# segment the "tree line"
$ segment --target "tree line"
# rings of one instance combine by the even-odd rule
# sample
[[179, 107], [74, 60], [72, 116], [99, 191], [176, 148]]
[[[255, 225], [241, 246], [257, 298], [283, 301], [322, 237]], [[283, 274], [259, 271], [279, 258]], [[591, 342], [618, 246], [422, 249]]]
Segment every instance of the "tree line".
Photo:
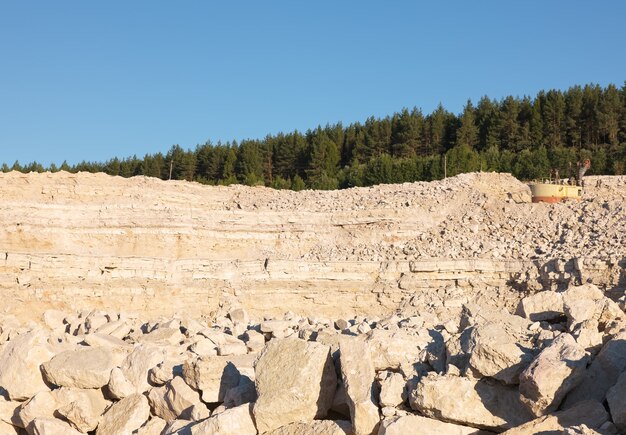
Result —
[[559, 169], [561, 176], [567, 176], [571, 165], [588, 158], [592, 161], [591, 174], [626, 174], [626, 81], [620, 89], [612, 84], [604, 87], [594, 84], [571, 87], [565, 91], [557, 90], [541, 91], [533, 98], [508, 96], [500, 100], [483, 97], [476, 104], [469, 99], [460, 114], [451, 113], [440, 104], [432, 113], [424, 114], [419, 108], [405, 109], [384, 118], [372, 118], [345, 126], [339, 123], [302, 132], [296, 131], [267, 136], [261, 139], [214, 143], [210, 142], [186, 150], [175, 144], [165, 153], [147, 154], [143, 157], [113, 158], [105, 162], [89, 162], [44, 166], [36, 162], [24, 165], [16, 162], [11, 166], [3, 164], [2, 171], [42, 172], [46, 171], [99, 172], [126, 177], [142, 175], [164, 179], [196, 181], [201, 183], [226, 185], [230, 184], [263, 185], [283, 189], [332, 189], [379, 184], [435, 180], [465, 172], [480, 171], [510, 172], [519, 179], [528, 180], [547, 177], [551, 169]]

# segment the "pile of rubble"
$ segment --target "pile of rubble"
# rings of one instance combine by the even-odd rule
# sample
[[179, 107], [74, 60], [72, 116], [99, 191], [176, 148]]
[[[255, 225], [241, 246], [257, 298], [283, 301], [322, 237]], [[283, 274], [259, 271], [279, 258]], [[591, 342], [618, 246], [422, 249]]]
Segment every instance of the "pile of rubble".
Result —
[[623, 300], [614, 302], [590, 284], [570, 287], [562, 292], [544, 291], [522, 298], [515, 315], [495, 305], [466, 303], [453, 310], [439, 311], [426, 307], [418, 314], [404, 316], [401, 312], [381, 318], [326, 319], [302, 317], [289, 313], [281, 319], [251, 320], [244, 309], [235, 307], [215, 321], [178, 317], [144, 323], [136, 314], [94, 311], [71, 315], [51, 310], [44, 313], [43, 325], [22, 324], [7, 314], [0, 318], [0, 433], [57, 434], [348, 434], [405, 434], [410, 433], [449, 434], [528, 433], [612, 434], [626, 431], [626, 318]]

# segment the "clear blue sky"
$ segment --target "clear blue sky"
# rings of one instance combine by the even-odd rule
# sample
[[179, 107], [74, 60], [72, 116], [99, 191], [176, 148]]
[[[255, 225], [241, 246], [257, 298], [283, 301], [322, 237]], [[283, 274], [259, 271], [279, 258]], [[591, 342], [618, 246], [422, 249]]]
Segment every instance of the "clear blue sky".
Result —
[[378, 1], [147, 1], [42, 1], [0, 0], [0, 162], [75, 162], [166, 151], [175, 143], [189, 149], [207, 141], [258, 138], [281, 131], [304, 130], [326, 123], [364, 121], [369, 115], [384, 116], [406, 107], [420, 106], [428, 114], [439, 102], [457, 114], [468, 98], [534, 95], [539, 89], [567, 89], [570, 85], [590, 83], [622, 85], [626, 79], [626, 1]]

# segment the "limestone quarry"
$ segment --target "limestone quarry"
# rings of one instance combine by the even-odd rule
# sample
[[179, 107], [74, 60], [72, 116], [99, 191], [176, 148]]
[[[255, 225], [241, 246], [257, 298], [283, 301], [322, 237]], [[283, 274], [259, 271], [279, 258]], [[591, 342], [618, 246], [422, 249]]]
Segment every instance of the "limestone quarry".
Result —
[[86, 173], [24, 174], [13, 172], [0, 175], [0, 434], [500, 434], [626, 434], [626, 177], [586, 176], [583, 201], [555, 204], [531, 203], [528, 186], [507, 174], [483, 173], [464, 174], [441, 181], [330, 191], [279, 191], [261, 187], [211, 186], [141, 177], [126, 179]]

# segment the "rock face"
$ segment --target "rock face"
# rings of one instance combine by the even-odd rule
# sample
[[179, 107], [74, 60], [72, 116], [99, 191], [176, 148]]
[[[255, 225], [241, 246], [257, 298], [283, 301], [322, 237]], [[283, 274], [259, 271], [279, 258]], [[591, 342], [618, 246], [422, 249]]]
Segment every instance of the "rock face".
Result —
[[433, 418], [440, 418], [450, 422], [491, 430], [500, 430], [510, 428], [530, 420], [532, 416], [525, 408], [520, 399], [516, 388], [504, 386], [496, 382], [482, 381], [475, 381], [466, 378], [451, 376], [430, 375], [421, 379], [414, 390], [410, 394], [411, 407], [426, 416]]
[[337, 379], [328, 346], [294, 339], [278, 339], [269, 342], [259, 357], [256, 366], [256, 386], [258, 398], [253, 410], [257, 429], [263, 433], [296, 421], [308, 421], [325, 416], [331, 407], [336, 387]]
[[582, 381], [589, 358], [584, 348], [579, 345], [570, 334], [562, 333], [549, 346], [545, 348], [521, 375], [519, 388], [524, 404], [537, 416], [543, 415], [555, 411], [567, 393]]
[[[585, 202], [557, 207], [531, 204], [527, 186], [507, 174], [482, 173], [464, 174], [436, 182], [381, 186], [329, 192], [309, 191], [295, 192], [239, 186], [218, 187], [141, 177], [127, 179], [87, 173], [24, 174], [14, 173], [0, 174], [0, 243], [3, 259], [0, 263], [0, 285], [8, 311], [20, 317], [40, 316], [48, 309], [79, 311], [96, 309], [137, 310], [153, 316], [185, 312], [195, 316], [214, 314], [225, 302], [244, 308], [251, 317], [278, 316], [289, 310], [301, 314], [347, 317], [356, 313], [381, 315], [394, 310], [400, 300], [455, 285], [472, 292], [478, 283], [501, 289], [499, 296], [517, 305], [519, 292], [503, 293], [510, 282], [533, 290], [593, 279], [595, 284], [610, 288], [618, 286], [624, 250], [615, 251], [623, 237], [615, 223], [623, 219], [623, 177], [589, 178]], [[280, 307], [268, 296], [280, 294]], [[604, 241], [616, 240], [609, 250]]]
[[347, 401], [350, 411], [352, 426], [355, 435], [368, 435], [375, 432], [380, 420], [378, 408], [375, 402], [373, 386], [375, 381], [375, 373], [369, 346], [363, 339], [345, 337], [340, 340], [339, 350], [342, 381], [345, 388]]

